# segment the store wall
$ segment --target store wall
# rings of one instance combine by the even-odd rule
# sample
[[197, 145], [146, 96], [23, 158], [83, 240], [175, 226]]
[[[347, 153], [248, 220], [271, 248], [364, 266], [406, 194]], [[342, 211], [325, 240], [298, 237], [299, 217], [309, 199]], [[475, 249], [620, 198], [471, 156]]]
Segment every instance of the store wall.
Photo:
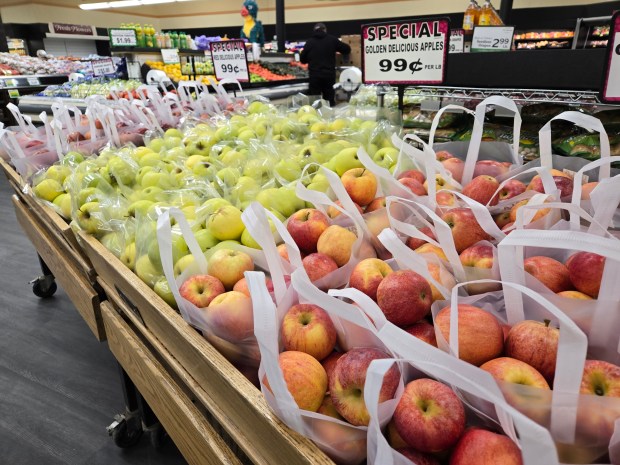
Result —
[[0, 7], [0, 14], [4, 23], [20, 23], [24, 24], [57, 22], [60, 23], [94, 25], [100, 27], [117, 27], [124, 22], [136, 22], [153, 24], [157, 29], [159, 26], [159, 19], [154, 17], [145, 17], [119, 12], [93, 11], [88, 11], [77, 8], [45, 5], [34, 2], [18, 5]]

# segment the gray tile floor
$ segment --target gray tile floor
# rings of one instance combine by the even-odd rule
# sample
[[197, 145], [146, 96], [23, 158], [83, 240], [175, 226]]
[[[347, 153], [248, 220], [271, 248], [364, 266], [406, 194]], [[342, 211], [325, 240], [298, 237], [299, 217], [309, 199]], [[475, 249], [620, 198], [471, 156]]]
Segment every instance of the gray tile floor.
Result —
[[28, 281], [41, 274], [35, 251], [17, 223], [10, 198], [12, 191], [4, 176], [0, 174], [0, 465], [53, 465], [68, 464], [110, 465], [123, 464], [158, 465], [178, 465], [186, 463], [170, 439], [160, 450], [154, 450], [145, 434], [137, 446], [130, 449], [118, 449], [107, 435], [105, 428], [112, 420], [114, 415], [124, 410], [124, 404], [117, 365], [106, 344], [97, 341], [60, 287], [53, 298], [42, 300], [33, 295]]

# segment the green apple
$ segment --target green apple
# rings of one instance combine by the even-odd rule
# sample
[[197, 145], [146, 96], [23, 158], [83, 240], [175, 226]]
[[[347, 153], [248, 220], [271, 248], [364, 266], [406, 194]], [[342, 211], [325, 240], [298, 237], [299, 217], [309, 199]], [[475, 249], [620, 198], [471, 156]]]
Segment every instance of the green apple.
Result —
[[135, 242], [131, 242], [125, 247], [119, 258], [129, 269], [134, 270], [135, 266], [136, 256], [136, 246]]
[[257, 100], [252, 102], [248, 105], [248, 106], [246, 110], [249, 114], [256, 114], [263, 113], [267, 110], [267, 106], [262, 102], [261, 102]]
[[235, 150], [230, 150], [221, 156], [220, 160], [225, 166], [236, 167], [243, 165], [247, 160], [247, 153]]
[[172, 138], [181, 138], [183, 137], [183, 133], [178, 129], [174, 128], [170, 128], [165, 131], [164, 136], [165, 139]]
[[61, 215], [66, 219], [70, 219], [71, 217], [72, 206], [71, 197], [69, 193], [62, 193], [56, 197], [53, 201], [54, 205], [56, 205], [60, 211]]
[[272, 188], [261, 191], [257, 196], [256, 200], [266, 208], [276, 210], [282, 214], [286, 219], [298, 210], [305, 207], [305, 203], [296, 196], [294, 188], [288, 187], [281, 187], [279, 188]]
[[316, 182], [312, 181], [307, 187], [307, 189], [311, 190], [325, 193], [330, 187], [329, 183], [326, 181], [320, 181]]
[[177, 304], [168, 282], [165, 277], [160, 277], [162, 278], [158, 279], [152, 289], [167, 303], [173, 308], [177, 309]]
[[186, 268], [193, 265], [195, 263], [195, 259], [193, 255], [189, 254], [182, 257], [177, 261], [175, 263], [173, 267], [173, 271], [175, 278], [184, 272]]
[[399, 151], [395, 148], [387, 147], [389, 148], [384, 148], [378, 149], [373, 157], [373, 161], [378, 165], [384, 168], [388, 168], [392, 165], [397, 162]]
[[164, 148], [167, 149], [171, 149], [177, 147], [181, 147], [183, 146], [181, 137], [166, 137], [164, 140]]
[[251, 141], [249, 140], [255, 139], [257, 138], [257, 134], [251, 129], [247, 128], [240, 131], [236, 139], [246, 144], [247, 144]]
[[244, 246], [248, 247], [261, 250], [262, 249], [260, 245], [256, 242], [247, 229], [244, 229], [244, 230], [241, 236], [241, 244], [246, 245]]
[[136, 175], [137, 167], [132, 165], [128, 160], [123, 159], [119, 157], [111, 159], [108, 163], [108, 169], [110, 176], [114, 178], [116, 182], [125, 185], [130, 185], [134, 182]]
[[176, 146], [168, 149], [164, 152], [163, 156], [163, 160], [169, 163], [173, 163], [177, 165], [183, 162], [187, 157], [185, 149], [182, 145], [180, 146]]
[[329, 125], [329, 130], [333, 132], [336, 132], [341, 131], [348, 127], [349, 125], [348, 121], [345, 119], [339, 118], [332, 121]]
[[106, 234], [101, 237], [100, 241], [104, 247], [114, 254], [119, 259], [123, 253], [125, 249], [124, 242], [125, 244], [124, 231], [114, 231]]
[[135, 265], [135, 272], [138, 277], [144, 282], [152, 288], [153, 288], [156, 282], [162, 278], [161, 270], [156, 267], [149, 259], [148, 255], [144, 255], [136, 260]]
[[146, 173], [151, 172], [156, 170], [153, 166], [144, 166], [139, 168], [136, 174], [135, 180], [136, 184], [137, 184], [141, 185], [142, 179]]
[[[136, 217], [138, 215], [146, 215], [149, 209], [153, 205], [154, 201], [144, 199], [143, 200], [139, 200], [129, 205], [128, 210], [128, 215], [132, 217]], [[152, 189], [151, 187], [147, 189]]]
[[207, 219], [207, 228], [215, 238], [221, 241], [228, 240], [238, 240], [240, 237], [245, 227], [241, 219], [241, 211], [237, 208], [231, 205], [227, 205], [220, 208]]
[[231, 205], [229, 201], [223, 198], [214, 197], [206, 200], [197, 210], [197, 216], [208, 216], [214, 213], [222, 207], [226, 206]]
[[98, 233], [100, 228], [103, 224], [100, 202], [92, 202], [88, 202], [82, 205], [77, 212], [75, 219], [80, 228], [86, 232], [93, 235]]
[[231, 167], [227, 167], [220, 170], [216, 173], [217, 178], [219, 178], [226, 186], [231, 187], [235, 185], [238, 181], [241, 176], [240, 171], [236, 168]]
[[311, 114], [316, 115], [317, 113], [317, 109], [310, 105], [303, 105], [297, 110], [297, 114], [301, 117], [301, 115], [306, 114]]
[[[175, 263], [182, 257], [189, 253], [188, 247], [182, 235], [172, 233], [171, 242], [173, 263]], [[152, 264], [157, 265], [161, 264], [160, 250], [159, 243], [156, 237], [150, 242], [147, 254]]]
[[194, 154], [189, 156], [188, 156], [184, 163], [186, 167], [190, 170], [193, 170], [198, 164], [211, 161], [207, 155], [198, 154]]
[[158, 186], [150, 186], [138, 191], [140, 200], [147, 200], [153, 202], [161, 201], [164, 196], [164, 192], [162, 188]]
[[342, 140], [336, 140], [326, 144], [322, 147], [322, 151], [331, 157], [337, 154], [343, 150], [343, 149], [352, 147], [354, 145], [348, 141]]
[[54, 199], [64, 192], [64, 190], [60, 182], [54, 179], [44, 179], [38, 184], [33, 188], [34, 194], [38, 197], [53, 203]]
[[255, 199], [256, 195], [260, 190], [260, 186], [256, 180], [250, 177], [246, 176], [241, 176], [238, 181], [231, 189], [230, 195], [235, 201], [240, 203], [249, 201]]
[[185, 146], [185, 154], [188, 156], [197, 155], [208, 156], [210, 152], [212, 145], [209, 140], [205, 139], [201, 139], [192, 142]]
[[49, 179], [53, 179], [57, 181], [62, 184], [68, 175], [71, 174], [71, 169], [69, 166], [57, 165], [52, 165], [46, 170], [45, 174], [45, 178]]
[[215, 169], [211, 163], [209, 158], [203, 156], [203, 160], [194, 163], [193, 166], [192, 173], [196, 176], [200, 178], [208, 177], [212, 177]]
[[138, 160], [138, 164], [140, 167], [151, 166], [157, 166], [160, 162], [160, 157], [159, 153], [152, 152], [144, 155]]
[[272, 165], [270, 161], [266, 158], [257, 158], [249, 160], [244, 166], [243, 169], [243, 175], [248, 176], [260, 182], [266, 177], [270, 177], [270, 169]]
[[187, 205], [181, 208], [181, 210], [188, 221], [190, 221], [190, 222], [196, 218], [196, 206], [194, 205]]
[[298, 180], [301, 176], [302, 170], [300, 164], [294, 159], [289, 158], [281, 160], [275, 165], [274, 169], [277, 174], [287, 182], [292, 182]]
[[60, 162], [63, 166], [74, 166], [78, 165], [84, 161], [84, 157], [81, 153], [74, 151], [68, 151], [64, 156]]
[[176, 183], [169, 173], [165, 172], [156, 171], [152, 171], [145, 174], [142, 178], [141, 185], [143, 188], [152, 187], [159, 187], [163, 189], [169, 189], [175, 186]]
[[328, 164], [328, 168], [334, 170], [340, 177], [347, 171], [354, 168], [359, 168], [363, 167], [363, 165], [357, 156], [358, 147], [350, 147], [342, 150], [331, 159]]
[[196, 240], [201, 248], [203, 252], [215, 246], [219, 242], [208, 229], [200, 229], [195, 232], [195, 236]]
[[316, 123], [320, 121], [320, 119], [316, 114], [310, 113], [305, 113], [300, 115], [298, 119], [299, 123], [311, 126]]
[[102, 195], [101, 191], [94, 187], [86, 187], [78, 192], [76, 199], [75, 198], [78, 208], [87, 203], [97, 199]]

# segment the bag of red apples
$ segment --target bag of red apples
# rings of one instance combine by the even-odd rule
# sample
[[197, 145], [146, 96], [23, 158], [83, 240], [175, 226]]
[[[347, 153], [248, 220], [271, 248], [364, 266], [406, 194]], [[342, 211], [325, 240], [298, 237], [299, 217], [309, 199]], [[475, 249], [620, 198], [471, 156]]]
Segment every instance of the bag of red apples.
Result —
[[[264, 274], [258, 273], [246, 273], [254, 304], [255, 332], [261, 354], [259, 377], [262, 391], [268, 403], [282, 421], [299, 433], [313, 440], [324, 452], [338, 463], [359, 464], [365, 460], [368, 418], [363, 394], [367, 368], [373, 360], [393, 357], [379, 338], [375, 326], [361, 310], [326, 294], [311, 283], [304, 270], [300, 268], [293, 273], [287, 298], [275, 306], [265, 284]], [[392, 399], [398, 389], [402, 389], [402, 379], [397, 368], [392, 368], [381, 390], [381, 401]]]
[[[255, 371], [259, 364], [260, 356], [254, 333], [254, 321], [252, 313], [252, 302], [244, 273], [257, 269], [268, 270], [268, 264], [262, 251], [226, 242], [209, 250], [208, 259], [203, 252], [183, 213], [177, 207], [163, 210], [157, 221], [157, 236], [163, 272], [183, 318], [190, 324], [202, 332], [203, 336], [229, 360], [243, 372], [255, 375]], [[178, 225], [190, 254], [181, 268], [173, 262], [173, 250], [172, 219]], [[280, 289], [285, 287], [284, 282], [279, 282]]]
[[619, 346], [620, 340], [620, 287], [617, 282], [620, 271], [620, 241], [584, 211], [575, 205], [551, 203], [535, 207], [523, 207], [529, 210], [554, 209], [570, 211], [572, 221], [561, 220], [550, 231], [517, 229], [499, 244], [499, 262], [502, 279], [527, 286], [549, 299], [578, 325], [589, 337], [589, 356], [620, 364]]
[[[412, 359], [374, 360], [368, 371], [364, 392], [365, 401], [370, 414], [368, 433], [368, 465], [437, 465], [448, 462], [452, 465], [509, 464], [538, 464], [553, 465], [558, 463], [554, 444], [548, 431], [519, 412], [507, 403], [497, 385], [488, 373], [471, 373], [457, 359], [448, 364], [442, 357], [420, 358], [416, 350], [409, 349]], [[396, 362], [404, 374], [405, 388], [391, 401], [379, 403], [379, 389], [386, 373]], [[386, 427], [380, 422], [380, 418], [387, 416], [392, 418]]]
[[[434, 303], [432, 310], [438, 346], [455, 356], [491, 374], [496, 380], [508, 403], [550, 431], [555, 443], [561, 463], [616, 463], [619, 443], [614, 427], [620, 416], [620, 401], [615, 383], [620, 375], [620, 367], [605, 361], [590, 359], [588, 339], [582, 330], [563, 312], [547, 298], [519, 284], [502, 281], [503, 291], [468, 297], [458, 297], [459, 288], [472, 283], [461, 283], [453, 288], [450, 301]], [[451, 327], [458, 327], [458, 331], [451, 331]]]

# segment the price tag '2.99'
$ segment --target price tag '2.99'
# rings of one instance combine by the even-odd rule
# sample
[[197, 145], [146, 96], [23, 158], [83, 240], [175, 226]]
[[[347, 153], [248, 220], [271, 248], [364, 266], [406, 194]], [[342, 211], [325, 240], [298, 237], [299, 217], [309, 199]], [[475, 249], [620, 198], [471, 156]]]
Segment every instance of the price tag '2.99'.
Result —
[[230, 79], [235, 79], [240, 82], [249, 82], [249, 75], [245, 44], [242, 40], [228, 40], [228, 41], [211, 42], [211, 54], [216, 78], [219, 80], [227, 78]]
[[363, 64], [363, 78], [364, 83], [417, 84], [441, 84], [444, 80], [448, 47], [449, 23], [447, 19], [430, 20], [404, 21], [363, 25], [362, 30]]
[[602, 90], [601, 95], [601, 99], [606, 102], [613, 103], [620, 103], [620, 12], [616, 12], [612, 19], [608, 47], [608, 57], [606, 66], [604, 69]]
[[508, 26], [482, 26], [480, 27], [475, 27], [474, 30], [471, 49], [472, 52], [484, 52], [507, 51], [511, 49], [514, 32], [514, 27]]

